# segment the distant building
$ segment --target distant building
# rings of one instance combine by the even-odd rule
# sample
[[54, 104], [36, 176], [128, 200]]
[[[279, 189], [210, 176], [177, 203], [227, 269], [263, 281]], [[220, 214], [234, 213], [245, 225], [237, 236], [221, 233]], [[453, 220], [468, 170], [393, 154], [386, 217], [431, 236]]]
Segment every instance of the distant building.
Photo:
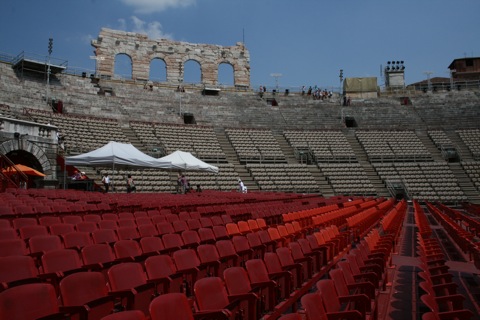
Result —
[[375, 77], [365, 77], [361, 78], [346, 78], [343, 83], [343, 93], [344, 95], [354, 99], [357, 98], [374, 98], [378, 97], [378, 93], [377, 78]]
[[467, 58], [454, 59], [448, 67], [450, 69], [454, 83], [458, 80], [480, 80], [480, 57], [471, 57]]

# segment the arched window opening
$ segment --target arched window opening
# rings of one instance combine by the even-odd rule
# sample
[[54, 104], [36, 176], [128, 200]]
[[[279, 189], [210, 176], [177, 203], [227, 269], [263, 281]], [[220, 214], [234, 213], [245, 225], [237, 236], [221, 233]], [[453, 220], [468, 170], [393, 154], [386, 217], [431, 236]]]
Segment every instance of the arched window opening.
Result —
[[117, 78], [128, 79], [132, 79], [132, 61], [130, 57], [126, 54], [118, 54], [115, 56], [114, 69], [114, 77]]
[[218, 77], [217, 81], [219, 85], [226, 86], [234, 86], [234, 70], [233, 66], [229, 63], [222, 63], [219, 65], [218, 72]]
[[201, 66], [197, 61], [193, 60], [187, 60], [184, 65], [184, 80], [183, 78], [184, 83], [191, 83], [193, 84], [202, 82], [202, 75]]
[[165, 82], [167, 79], [167, 68], [166, 64], [164, 60], [159, 58], [155, 58], [151, 60], [150, 67], [149, 80], [150, 80], [154, 82]]

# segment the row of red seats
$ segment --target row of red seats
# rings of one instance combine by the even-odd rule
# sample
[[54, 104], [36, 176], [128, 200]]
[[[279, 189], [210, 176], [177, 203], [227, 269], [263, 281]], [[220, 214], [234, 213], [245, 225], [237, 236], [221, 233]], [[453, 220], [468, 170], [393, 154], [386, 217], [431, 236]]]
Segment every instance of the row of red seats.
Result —
[[463, 304], [465, 297], [457, 292], [457, 285], [452, 281], [453, 275], [448, 272], [449, 268], [445, 263], [445, 258], [438, 240], [423, 236], [418, 234], [417, 246], [419, 257], [421, 270], [418, 274], [422, 281], [419, 286], [424, 292], [420, 297], [422, 302], [430, 311], [423, 314], [421, 319], [426, 320], [449, 319], [470, 319], [473, 315], [472, 311], [464, 309]]
[[465, 230], [452, 219], [447, 215], [442, 212], [434, 205], [428, 202], [426, 202], [427, 207], [432, 214], [443, 227], [462, 250], [463, 252], [467, 253], [476, 248], [476, 246], [473, 242], [474, 235], [471, 233]]
[[[289, 248], [285, 247], [277, 248], [277, 252], [275, 253], [270, 252], [265, 255], [265, 262], [269, 267], [276, 271], [277, 274], [280, 274], [285, 271], [282, 269], [293, 265], [296, 271], [294, 276], [297, 280], [293, 281], [296, 286], [300, 285], [302, 277], [302, 272], [294, 262], [292, 263], [293, 256], [290, 254], [296, 249], [297, 252], [301, 252], [301, 247], [299, 244], [297, 247], [293, 246], [293, 242], [291, 242]], [[192, 254], [195, 252], [191, 249], [181, 249], [173, 252], [173, 256], [178, 265], [177, 272], [180, 267], [183, 270], [191, 270], [197, 266], [191, 266], [192, 261], [198, 261], [198, 257], [197, 259], [192, 258]], [[164, 255], [155, 255], [155, 256], [145, 259], [145, 266], [147, 266], [147, 262], [150, 259], [159, 259], [171, 257]], [[45, 264], [44, 268], [49, 271], [55, 271], [50, 268], [50, 264]], [[307, 263], [301, 270], [309, 270], [310, 266]], [[76, 253], [72, 250], [63, 250], [64, 253], [68, 252], [71, 254]], [[182, 258], [182, 254], [189, 252], [190, 256]], [[254, 263], [254, 260], [247, 260], [246, 265]], [[288, 288], [283, 295], [287, 297], [290, 290]], [[288, 258], [283, 258], [285, 262], [290, 264], [282, 265], [282, 257], [286, 257]], [[255, 266], [252, 270], [256, 270], [258, 272], [260, 268], [259, 266]], [[99, 251], [97, 246], [92, 252], [98, 253]], [[169, 269], [163, 268], [155, 268], [154, 270], [167, 270]], [[131, 278], [132, 272], [130, 272], [128, 277], [124, 276], [124, 278]], [[200, 254], [201, 251], [200, 245], [197, 249]], [[44, 256], [44, 258], [50, 256], [47, 252]], [[214, 261], [218, 261], [221, 258], [217, 257]], [[0, 265], [6, 265], [5, 261]], [[287, 277], [285, 281], [289, 282], [288, 281], [289, 277]], [[181, 265], [182, 262], [188, 265]], [[210, 248], [215, 246], [211, 245], [210, 244]], [[62, 271], [56, 270], [57, 273]], [[108, 244], [104, 246], [108, 248]], [[231, 264], [235, 264], [234, 260]], [[183, 277], [179, 279], [185, 279]], [[278, 245], [281, 246], [280, 242]], [[17, 270], [19, 268], [14, 268]], [[291, 246], [292, 250], [290, 248]]]
[[423, 209], [417, 200], [413, 200], [414, 211], [414, 215], [415, 223], [418, 229], [418, 232], [422, 238], [429, 238], [432, 234], [432, 230]]
[[440, 203], [437, 203], [437, 207], [441, 210], [446, 213], [448, 212], [450, 217], [452, 217], [453, 216], [455, 220], [460, 220], [467, 230], [467, 231], [471, 232], [474, 236], [477, 236], [479, 231], [480, 231], [480, 222], [476, 219], [464, 213]]
[[329, 279], [320, 280], [316, 284], [316, 292], [306, 294], [301, 298], [302, 310], [298, 311], [299, 314], [305, 314], [308, 320], [334, 319], [377, 319], [378, 297], [380, 291], [384, 290], [387, 278], [386, 264], [393, 249], [392, 243], [387, 235], [386, 239], [378, 238], [374, 245], [374, 249], [370, 250], [364, 241], [360, 243], [345, 256], [345, 260], [337, 263], [336, 268], [329, 272]]

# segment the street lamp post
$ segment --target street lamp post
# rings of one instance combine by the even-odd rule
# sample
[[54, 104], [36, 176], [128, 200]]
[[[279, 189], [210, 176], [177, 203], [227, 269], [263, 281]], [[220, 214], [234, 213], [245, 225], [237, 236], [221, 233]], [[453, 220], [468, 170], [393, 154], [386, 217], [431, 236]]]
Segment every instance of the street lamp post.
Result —
[[339, 93], [340, 105], [342, 104], [342, 100], [343, 92], [342, 88], [343, 76], [343, 69], [340, 69], [339, 78], [340, 82]]
[[46, 100], [48, 106], [49, 104], [49, 91], [50, 79], [50, 75], [51, 71], [50, 64], [51, 55], [53, 47], [53, 38], [49, 38], [48, 47], [48, 51], [47, 70], [47, 76], [46, 95]]
[[429, 71], [427, 71], [423, 73], [427, 75], [427, 91], [432, 91], [431, 79], [430, 77], [432, 73], [433, 75], [433, 72]]
[[278, 78], [282, 76], [282, 74], [278, 73], [273, 73], [269, 75], [275, 78], [276, 88], [276, 92], [278, 93], [279, 91]]

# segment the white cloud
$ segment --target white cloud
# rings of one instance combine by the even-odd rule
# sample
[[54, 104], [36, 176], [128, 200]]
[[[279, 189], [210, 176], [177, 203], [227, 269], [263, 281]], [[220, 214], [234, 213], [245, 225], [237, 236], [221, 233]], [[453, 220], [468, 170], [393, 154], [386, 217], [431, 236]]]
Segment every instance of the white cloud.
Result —
[[186, 7], [195, 4], [197, 0], [120, 0], [125, 4], [134, 7], [135, 13], [144, 13], [142, 14], [149, 13], [160, 12], [165, 10], [169, 8]]
[[[149, 22], [144, 21], [135, 16], [131, 16], [131, 20], [133, 24], [131, 31], [136, 33], [145, 34], [151, 39], [158, 39], [162, 38], [167, 39], [172, 39], [172, 34], [167, 34], [162, 31], [162, 27], [161, 23], [157, 21]], [[123, 20], [125, 28], [126, 26], [125, 19], [118, 19]], [[126, 28], [122, 29], [126, 31]]]

